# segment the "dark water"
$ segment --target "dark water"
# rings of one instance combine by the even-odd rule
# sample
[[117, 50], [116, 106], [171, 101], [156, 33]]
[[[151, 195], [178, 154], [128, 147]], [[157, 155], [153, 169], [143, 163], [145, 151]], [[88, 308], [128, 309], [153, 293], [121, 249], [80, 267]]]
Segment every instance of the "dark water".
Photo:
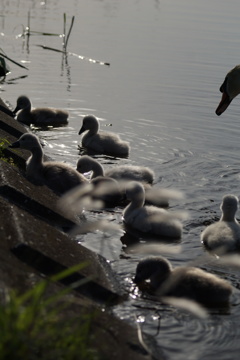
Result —
[[[105, 167], [120, 163], [147, 165], [156, 172], [155, 186], [159, 186], [182, 191], [185, 195], [184, 199], [171, 202], [172, 210], [187, 210], [190, 216], [184, 223], [184, 233], [180, 244], [171, 244], [172, 249], [181, 246], [181, 251], [175, 254], [163, 253], [175, 266], [185, 264], [205, 254], [199, 239], [205, 221], [212, 221], [220, 216], [219, 206], [223, 195], [231, 193], [239, 196], [239, 159], [240, 147], [239, 138], [240, 128], [238, 99], [234, 100], [229, 108], [220, 118], [214, 112], [220, 100], [219, 88], [228, 70], [239, 63], [240, 3], [235, 0], [228, 2], [214, 0], [152, 1], [89, 0], [77, 1], [8, 1], [2, 0], [0, 6], [0, 16], [1, 47], [8, 56], [23, 63], [29, 70], [22, 69], [10, 63], [11, 73], [1, 85], [0, 96], [13, 107], [19, 94], [28, 94], [35, 106], [52, 106], [67, 109], [70, 113], [70, 122], [68, 127], [37, 132], [39, 136], [47, 141], [45, 152], [54, 159], [63, 160], [75, 166], [79, 153], [77, 148], [82, 116], [92, 113], [102, 120], [101, 128], [118, 133], [132, 144], [130, 159], [110, 159], [100, 155], [99, 159]], [[126, 239], [120, 234], [103, 235], [101, 231], [78, 237], [81, 243], [101, 253], [108, 258], [132, 295], [127, 303], [115, 310], [117, 315], [129, 321], [136, 321], [135, 316], [140, 316], [142, 329], [153, 335], [169, 359], [238, 359], [240, 348], [240, 333], [239, 326], [240, 308], [238, 295], [234, 296], [230, 309], [226, 312], [214, 311], [207, 320], [202, 320], [188, 313], [156, 303], [150, 299], [141, 299], [140, 295], [132, 290], [132, 280], [137, 262], [145, 255], [130, 253], [123, 243]], [[41, 49], [38, 44], [62, 49], [62, 38], [36, 35], [30, 37], [29, 44], [22, 38], [17, 36], [27, 24], [27, 14], [30, 9], [32, 30], [56, 33], [61, 33], [63, 28], [63, 12], [67, 13], [67, 26], [69, 27], [72, 15], [76, 16], [68, 47], [69, 51], [94, 59], [110, 62], [110, 67], [71, 57], [63, 58], [60, 54]], [[229, 280], [237, 290], [239, 284], [239, 271], [203, 263], [204, 268]], [[85, 214], [90, 219], [103, 218], [121, 224], [121, 208], [106, 212]]]

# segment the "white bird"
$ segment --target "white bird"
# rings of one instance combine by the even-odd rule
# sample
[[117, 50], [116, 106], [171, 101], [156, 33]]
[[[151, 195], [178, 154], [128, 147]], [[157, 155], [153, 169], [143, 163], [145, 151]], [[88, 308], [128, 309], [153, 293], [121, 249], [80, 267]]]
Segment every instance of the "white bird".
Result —
[[216, 110], [216, 114], [219, 116], [220, 115], [225, 111], [230, 104], [233, 99], [240, 93], [240, 65], [235, 66], [232, 70], [230, 70], [226, 76], [224, 81], [219, 90], [222, 94], [222, 98]]
[[159, 236], [164, 237], [177, 239], [181, 238], [182, 234], [182, 223], [177, 219], [171, 213], [164, 209], [158, 208], [154, 206], [144, 206], [145, 198], [145, 193], [144, 188], [142, 184], [138, 182], [131, 182], [127, 185], [126, 192], [126, 196], [130, 203], [123, 211], [123, 217], [125, 224], [130, 226], [135, 229], [141, 232]]
[[58, 194], [62, 194], [67, 191], [78, 185], [86, 183], [87, 179], [83, 175], [78, 172], [71, 166], [61, 162], [53, 161], [44, 161], [43, 156], [43, 150], [38, 137], [33, 134], [25, 133], [15, 142], [9, 147], [14, 148], [21, 148], [30, 151], [32, 154], [28, 159], [26, 163], [26, 174], [34, 183], [39, 184], [45, 184], [55, 192]]
[[240, 226], [236, 218], [236, 213], [238, 209], [239, 205], [239, 201], [237, 197], [233, 195], [224, 195], [220, 208], [222, 212], [222, 215], [219, 221], [208, 226], [204, 230], [201, 234], [201, 242], [205, 245], [207, 249], [216, 251], [217, 249], [221, 253], [238, 250], [240, 249]]
[[137, 266], [134, 281], [135, 283], [140, 285], [147, 280], [150, 280], [150, 287], [152, 291], [160, 297], [169, 296], [189, 299], [208, 306], [218, 305], [222, 304], [223, 305], [228, 303], [233, 290], [231, 284], [215, 275], [196, 267], [183, 267], [183, 266], [173, 269], [171, 264], [167, 259], [160, 256], [143, 259], [139, 262]]
[[86, 148], [87, 150], [91, 150], [97, 153], [101, 154], [105, 154], [119, 156], [129, 156], [130, 147], [128, 142], [124, 141], [116, 134], [111, 132], [101, 131], [99, 133], [99, 121], [94, 115], [88, 115], [83, 118], [81, 130], [80, 128], [79, 135], [86, 131], [88, 132], [82, 136], [82, 146]]
[[104, 170], [103, 166], [95, 159], [87, 155], [82, 155], [77, 163], [77, 169], [80, 173], [84, 173], [92, 171], [91, 179], [92, 179], [98, 176], [106, 176], [114, 179], [118, 181], [125, 180], [133, 180], [151, 184], [153, 183], [155, 174], [150, 168], [142, 166], [130, 165], [121, 165], [115, 166], [106, 170]]
[[25, 124], [30, 126], [32, 124], [38, 126], [62, 126], [68, 124], [68, 116], [69, 116], [68, 112], [60, 109], [50, 108], [39, 108], [31, 109], [31, 101], [27, 96], [23, 95], [18, 98], [16, 107], [12, 113], [17, 114], [17, 120]]

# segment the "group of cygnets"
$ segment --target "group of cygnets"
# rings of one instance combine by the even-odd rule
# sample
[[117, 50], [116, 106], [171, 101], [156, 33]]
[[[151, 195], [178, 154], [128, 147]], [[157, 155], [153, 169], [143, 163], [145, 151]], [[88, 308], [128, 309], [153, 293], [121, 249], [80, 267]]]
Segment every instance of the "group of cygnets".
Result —
[[[170, 239], [179, 239], [182, 235], [182, 223], [167, 210], [157, 206], [145, 204], [145, 198], [154, 180], [154, 172], [147, 167], [127, 165], [117, 166], [105, 170], [97, 160], [87, 155], [82, 155], [78, 161], [76, 170], [71, 166], [61, 162], [51, 161], [44, 161], [42, 145], [36, 135], [29, 133], [25, 133], [10, 147], [15, 148], [19, 147], [30, 151], [31, 155], [26, 162], [26, 175], [37, 184], [45, 184], [60, 196], [71, 189], [91, 182], [95, 190], [100, 184], [105, 183], [105, 192], [98, 191], [105, 205], [117, 205], [124, 198], [126, 203], [123, 212], [123, 219], [125, 224], [140, 232]], [[193, 300], [205, 305], [218, 305], [227, 303], [233, 290], [232, 286], [226, 281], [197, 267], [180, 267], [173, 269], [169, 261], [162, 257], [156, 256], [141, 260], [137, 266], [134, 281], [137, 284], [148, 281], [151, 288], [158, 296], [174, 296]], [[239, 199], [233, 195], [225, 195], [221, 205], [222, 216], [219, 221], [206, 227], [200, 237], [207, 249], [223, 254], [229, 251], [238, 251], [240, 247], [240, 225], [236, 219], [236, 215], [239, 205]], [[83, 134], [81, 141], [84, 148], [100, 154], [110, 154], [116, 156], [128, 156], [130, 151], [129, 143], [123, 140], [117, 135], [111, 132], [99, 130], [99, 122], [95, 116], [87, 115], [83, 119], [79, 134]], [[31, 109], [31, 103], [27, 96], [20, 96], [17, 100], [17, 106], [13, 113], [18, 115], [16, 119], [27, 125], [33, 124], [40, 126], [60, 126], [68, 123], [68, 113], [63, 110], [44, 108]], [[223, 95], [215, 113], [220, 116], [232, 101], [240, 92], [240, 64], [228, 73], [220, 89]], [[83, 174], [92, 170], [91, 178], [87, 179]]]

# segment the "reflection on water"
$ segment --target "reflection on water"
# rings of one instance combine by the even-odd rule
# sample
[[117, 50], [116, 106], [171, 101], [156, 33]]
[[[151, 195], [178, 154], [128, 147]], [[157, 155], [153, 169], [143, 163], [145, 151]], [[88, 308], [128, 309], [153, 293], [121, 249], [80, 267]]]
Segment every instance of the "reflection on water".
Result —
[[[240, 135], [239, 106], [237, 98], [220, 118], [214, 113], [221, 96], [218, 90], [228, 70], [239, 62], [239, 17], [240, 3], [236, 0], [230, 2], [202, 1], [145, 1], [93, 0], [73, 1], [53, 0], [44, 2], [28, 0], [10, 2], [3, 0], [0, 5], [0, 17], [1, 47], [9, 57], [25, 63], [29, 70], [22, 69], [10, 62], [11, 72], [0, 85], [1, 97], [14, 108], [18, 95], [25, 94], [29, 96], [35, 107], [53, 107], [66, 109], [70, 112], [69, 127], [33, 130], [46, 142], [44, 150], [51, 158], [68, 162], [75, 167], [79, 156], [79, 131], [83, 116], [93, 114], [102, 120], [100, 128], [115, 132], [131, 144], [130, 158], [124, 159], [102, 156], [96, 158], [105, 166], [128, 164], [150, 166], [156, 173], [155, 186], [183, 191], [185, 199], [170, 202], [171, 210], [187, 210], [191, 216], [184, 221], [183, 237], [180, 243], [182, 251], [175, 253], [162, 252], [175, 266], [184, 265], [196, 259], [207, 256], [200, 242], [200, 234], [206, 225], [219, 218], [222, 196], [228, 193], [239, 195], [239, 171]], [[118, 316], [135, 321], [134, 314], [141, 317], [143, 330], [153, 335], [168, 357], [175, 360], [201, 359], [239, 359], [239, 320], [240, 315], [239, 298], [237, 293], [228, 312], [224, 313], [215, 310], [207, 320], [200, 320], [190, 314], [145, 298], [136, 290], [132, 293], [132, 278], [138, 261], [146, 255], [129, 251], [129, 245], [135, 241], [134, 235], [125, 233], [108, 235], [99, 231], [78, 236], [78, 241], [107, 257], [131, 293], [130, 301], [114, 309]], [[111, 66], [102, 66], [70, 56], [65, 57], [58, 53], [42, 49], [39, 45], [62, 49], [62, 39], [57, 37], [30, 36], [28, 49], [24, 38], [15, 38], [26, 24], [29, 9], [32, 30], [56, 33], [62, 33], [63, 13], [67, 13], [67, 24], [75, 14], [75, 21], [68, 45], [69, 51], [91, 58], [109, 62]], [[113, 223], [122, 224], [122, 208], [98, 212], [85, 212], [88, 219], [106, 218]], [[217, 269], [202, 260], [204, 268], [229, 280], [235, 288], [239, 287], [239, 270]], [[180, 244], [170, 244], [173, 248]]]

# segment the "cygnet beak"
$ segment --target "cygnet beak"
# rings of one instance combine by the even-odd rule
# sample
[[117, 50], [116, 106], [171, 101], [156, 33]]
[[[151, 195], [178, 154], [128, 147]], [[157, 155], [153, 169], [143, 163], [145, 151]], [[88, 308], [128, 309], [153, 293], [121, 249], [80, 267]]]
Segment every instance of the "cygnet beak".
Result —
[[15, 142], [8, 147], [10, 148], [19, 148], [20, 147], [20, 143], [21, 142], [17, 141]]
[[80, 135], [81, 134], [85, 131], [85, 128], [83, 124], [81, 128], [82, 129], [80, 129], [78, 134]]

